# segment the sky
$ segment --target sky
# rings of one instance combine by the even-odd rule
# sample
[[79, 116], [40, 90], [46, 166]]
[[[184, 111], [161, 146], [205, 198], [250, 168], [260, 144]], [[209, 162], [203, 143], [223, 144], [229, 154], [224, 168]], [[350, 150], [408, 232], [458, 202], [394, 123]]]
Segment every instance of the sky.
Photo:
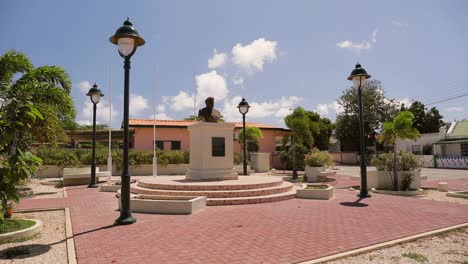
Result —
[[333, 120], [340, 111], [337, 100], [352, 83], [346, 79], [358, 61], [374, 79], [381, 80], [386, 96], [409, 104], [413, 101], [421, 101], [429, 108], [435, 106], [447, 122], [468, 119], [468, 1], [461, 0], [393, 1], [262, 1], [258, 0], [214, 1], [120, 1], [1, 0], [0, 9], [0, 55], [12, 49], [25, 53], [35, 66], [54, 65], [63, 67], [69, 74], [73, 83], [72, 94], [77, 110], [77, 122], [89, 125], [92, 121], [92, 104], [85, 94], [95, 82], [105, 95], [98, 104], [97, 121], [107, 125], [112, 114], [112, 127], [119, 128], [122, 121], [124, 72], [122, 59], [109, 39], [128, 17], [147, 43], [139, 48], [131, 59], [130, 86], [130, 118], [184, 119], [204, 107], [205, 98], [212, 95], [215, 99], [215, 108], [219, 109], [227, 121], [242, 121], [242, 116], [236, 108], [242, 97], [252, 106], [246, 116], [247, 122], [257, 122], [284, 127], [284, 117], [299, 106]]

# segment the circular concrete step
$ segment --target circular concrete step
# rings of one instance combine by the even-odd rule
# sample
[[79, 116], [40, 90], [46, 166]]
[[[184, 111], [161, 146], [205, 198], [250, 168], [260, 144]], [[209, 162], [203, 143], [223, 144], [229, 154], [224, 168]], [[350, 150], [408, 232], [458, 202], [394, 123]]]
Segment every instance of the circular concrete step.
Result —
[[135, 184], [131, 185], [131, 193], [139, 194], [160, 195], [183, 196], [205, 196], [209, 198], [220, 198], [239, 197], [243, 197], [262, 196], [283, 193], [292, 190], [294, 184], [287, 182], [282, 182], [277, 186], [255, 189], [233, 190], [203, 190], [199, 191], [191, 190], [168, 190], [152, 189], [139, 186]]
[[184, 176], [166, 176], [162, 177], [150, 177], [139, 180], [137, 186], [149, 189], [166, 190], [196, 191], [210, 191], [233, 190], [240, 190], [257, 189], [273, 187], [282, 185], [283, 181], [281, 178], [268, 176], [241, 176], [236, 180], [210, 181], [198, 181], [186, 180]]
[[294, 188], [287, 192], [283, 193], [275, 194], [260, 196], [246, 197], [224, 198], [207, 198], [207, 206], [211, 206], [232, 205], [255, 204], [260, 203], [265, 203], [281, 201], [290, 199], [294, 199], [296, 194], [296, 190]]

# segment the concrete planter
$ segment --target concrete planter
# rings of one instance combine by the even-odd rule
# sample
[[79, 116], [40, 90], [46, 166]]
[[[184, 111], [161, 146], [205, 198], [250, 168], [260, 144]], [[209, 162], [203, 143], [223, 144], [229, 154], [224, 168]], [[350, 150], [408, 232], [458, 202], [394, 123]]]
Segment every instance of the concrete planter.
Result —
[[2, 234], [0, 234], [0, 244], [17, 241], [20, 240], [26, 240], [31, 238], [40, 232], [42, 229], [43, 224], [40, 220], [30, 219], [23, 219], [26, 220], [36, 221], [35, 225], [25, 229], [13, 232]]
[[[393, 175], [393, 171], [368, 171], [367, 175], [367, 179], [368, 189], [376, 188], [377, 189], [393, 189], [392, 181]], [[416, 170], [414, 171], [397, 171], [398, 181], [399, 186], [401, 186], [401, 182], [405, 173], [414, 173], [413, 177], [413, 181], [410, 186], [411, 189], [421, 189], [421, 177], [420, 170]]]
[[[78, 168], [64, 168], [63, 173], [64, 171], [63, 178], [63, 186], [84, 185], [89, 184], [91, 180], [91, 168], [89, 167], [80, 167], [82, 168], [76, 167]], [[109, 172], [105, 171], [101, 172], [99, 171], [99, 167], [96, 167], [96, 182], [99, 182], [99, 177], [107, 177]]]
[[385, 194], [389, 195], [406, 196], [417, 196], [422, 195], [424, 194], [424, 190], [420, 189], [416, 189], [408, 191], [399, 191], [383, 190], [372, 188], [371, 191], [375, 193]]
[[63, 175], [63, 168], [58, 167], [60, 166], [50, 165], [44, 165], [40, 166], [35, 175], [36, 177], [41, 178], [55, 178], [62, 177]]
[[454, 191], [452, 192], [448, 192], [446, 195], [448, 196], [462, 198], [468, 199], [468, 191]]
[[334, 196], [333, 190], [334, 188], [332, 186], [326, 185], [328, 187], [325, 189], [306, 189], [307, 185], [308, 184], [303, 184], [301, 189], [297, 189], [296, 192], [296, 196], [297, 198], [310, 199], [315, 199], [328, 200], [333, 198]]
[[253, 153], [250, 153], [251, 162], [251, 166], [254, 171], [255, 169], [255, 172], [269, 172], [271, 168], [270, 159], [270, 153], [259, 153], [261, 152], [256, 153], [252, 152]]
[[305, 168], [305, 175], [307, 178], [307, 182], [318, 182], [319, 180], [318, 175], [319, 177], [320, 173], [325, 171], [326, 169], [326, 167], [325, 166], [319, 167], [311, 167], [306, 165]]
[[[205, 207], [207, 199], [205, 196], [196, 197], [198, 196], [175, 196], [153, 195], [145, 195], [141, 194], [139, 195], [133, 195], [130, 200], [130, 208], [132, 212], [139, 213], [169, 214], [191, 214]], [[121, 209], [120, 190], [117, 196], [119, 197], [118, 202], [119, 206], [119, 210]]]

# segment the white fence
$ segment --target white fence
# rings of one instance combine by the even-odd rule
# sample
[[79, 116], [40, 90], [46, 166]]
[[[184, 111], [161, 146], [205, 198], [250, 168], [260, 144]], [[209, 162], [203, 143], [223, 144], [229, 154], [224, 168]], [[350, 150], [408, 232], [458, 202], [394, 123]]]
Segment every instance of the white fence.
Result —
[[441, 168], [464, 168], [468, 169], [468, 157], [439, 157], [437, 158], [436, 159], [436, 167]]

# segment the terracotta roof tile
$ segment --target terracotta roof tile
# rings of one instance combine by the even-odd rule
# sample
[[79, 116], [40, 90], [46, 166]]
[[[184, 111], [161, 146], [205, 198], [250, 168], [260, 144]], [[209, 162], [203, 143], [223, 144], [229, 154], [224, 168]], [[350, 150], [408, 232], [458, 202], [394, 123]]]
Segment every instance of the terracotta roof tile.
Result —
[[[186, 127], [195, 123], [197, 123], [200, 121], [178, 120], [164, 120], [142, 119], [129, 119], [129, 126], [153, 126], [155, 121], [156, 122], [156, 126], [161, 127], [161, 126], [180, 127]], [[252, 126], [260, 128], [271, 129], [283, 129], [283, 128], [265, 124], [259, 123], [250, 122], [246, 122], [246, 126]], [[242, 122], [227, 122], [235, 124], [236, 128], [239, 128], [243, 126]]]

